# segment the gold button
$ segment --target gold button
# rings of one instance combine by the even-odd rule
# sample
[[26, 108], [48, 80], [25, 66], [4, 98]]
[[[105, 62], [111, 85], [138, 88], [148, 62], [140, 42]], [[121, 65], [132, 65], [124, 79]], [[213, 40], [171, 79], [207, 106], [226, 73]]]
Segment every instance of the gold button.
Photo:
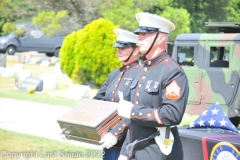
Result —
[[128, 69], [129, 67], [129, 65], [125, 67]]
[[151, 65], [151, 61], [148, 61], [148, 65]]
[[146, 68], [144, 68], [145, 73], [147, 71], [149, 70]]
[[136, 101], [135, 104], [138, 105], [139, 103], [140, 102]]
[[142, 113], [139, 113], [140, 116], [142, 116]]
[[152, 114], [147, 114], [148, 117], [152, 116], [150, 115]]
[[117, 133], [114, 134], [117, 135]]
[[121, 128], [118, 129], [121, 130]]
[[136, 115], [134, 114], [136, 113], [132, 113], [132, 116]]
[[116, 89], [118, 85], [115, 85], [115, 87]]
[[138, 91], [136, 94], [138, 97], [140, 95]]
[[125, 126], [125, 124], [122, 125]]
[[114, 94], [116, 92], [114, 91], [111, 93]]
[[141, 88], [141, 84], [139, 84], [139, 88]]
[[145, 76], [143, 76], [142, 79], [145, 79]]

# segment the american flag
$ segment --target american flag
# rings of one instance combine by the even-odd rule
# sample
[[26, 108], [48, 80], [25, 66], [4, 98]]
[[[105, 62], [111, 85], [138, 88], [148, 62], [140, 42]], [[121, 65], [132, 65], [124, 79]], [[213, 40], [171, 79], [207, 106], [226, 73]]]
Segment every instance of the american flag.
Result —
[[231, 122], [228, 117], [223, 111], [220, 105], [221, 104], [215, 103], [217, 104], [213, 104], [209, 109], [205, 111], [194, 121], [187, 127], [187, 129], [202, 128], [216, 128], [233, 131], [234, 132], [239, 133], [237, 129]]

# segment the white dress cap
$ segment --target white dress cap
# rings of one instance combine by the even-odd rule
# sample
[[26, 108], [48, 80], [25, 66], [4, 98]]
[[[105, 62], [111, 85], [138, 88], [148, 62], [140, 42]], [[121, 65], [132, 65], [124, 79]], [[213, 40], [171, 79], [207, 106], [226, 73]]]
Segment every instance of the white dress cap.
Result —
[[170, 21], [165, 18], [152, 14], [145, 12], [140, 12], [142, 13], [137, 13], [136, 16], [137, 21], [138, 19], [139, 25], [139, 26], [143, 26], [155, 28], [159, 28], [159, 30], [160, 32], [169, 33], [169, 31], [171, 31], [175, 29], [175, 25]]
[[121, 29], [114, 29], [114, 31], [117, 36], [117, 41], [121, 41], [126, 42], [136, 43], [137, 45], [138, 41], [138, 35], [135, 34], [131, 32]]

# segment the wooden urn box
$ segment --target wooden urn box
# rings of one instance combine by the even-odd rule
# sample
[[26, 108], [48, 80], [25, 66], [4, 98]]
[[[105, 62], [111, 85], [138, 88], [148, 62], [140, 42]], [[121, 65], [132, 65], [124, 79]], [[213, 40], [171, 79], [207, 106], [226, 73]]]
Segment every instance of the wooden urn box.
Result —
[[117, 111], [118, 103], [114, 102], [103, 101], [91, 99], [82, 99], [78, 104], [57, 120], [59, 124], [63, 134], [68, 138], [66, 139], [79, 141], [94, 144], [98, 144], [99, 146], [99, 142], [102, 136], [104, 136], [107, 131], [111, 128], [115, 126], [120, 120], [120, 116], [118, 116]]

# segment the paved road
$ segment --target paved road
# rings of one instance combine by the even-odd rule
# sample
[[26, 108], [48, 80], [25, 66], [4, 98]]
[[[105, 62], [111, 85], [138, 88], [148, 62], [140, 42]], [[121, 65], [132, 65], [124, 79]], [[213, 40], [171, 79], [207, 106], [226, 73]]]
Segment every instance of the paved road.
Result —
[[70, 143], [90, 148], [97, 149], [101, 150], [102, 148], [96, 145], [74, 141], [66, 140], [61, 134], [61, 130], [57, 122], [57, 119], [67, 112], [71, 108], [62, 106], [54, 105], [50, 105], [33, 102], [24, 101], [12, 99], [0, 98], [0, 128], [4, 129], [18, 132], [36, 136], [48, 138], [53, 140], [69, 142]]

